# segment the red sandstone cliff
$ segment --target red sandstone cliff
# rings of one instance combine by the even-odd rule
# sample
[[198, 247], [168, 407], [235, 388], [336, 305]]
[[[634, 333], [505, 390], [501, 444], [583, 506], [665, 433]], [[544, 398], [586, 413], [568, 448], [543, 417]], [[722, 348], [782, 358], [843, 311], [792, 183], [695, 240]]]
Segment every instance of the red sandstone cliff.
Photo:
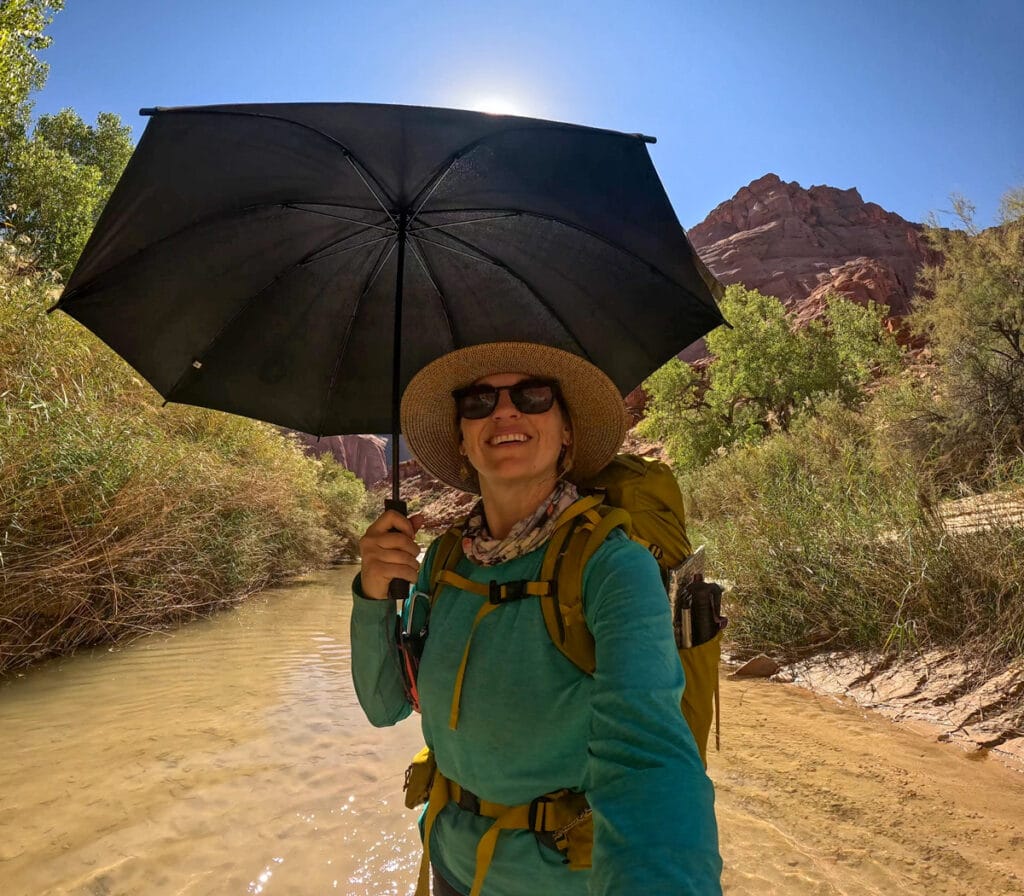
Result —
[[329, 453], [342, 465], [360, 477], [367, 486], [372, 486], [388, 476], [389, 467], [385, 452], [386, 440], [374, 435], [342, 435], [318, 437], [312, 435], [295, 432], [306, 453], [318, 456]]
[[862, 303], [870, 299], [889, 306], [894, 317], [908, 313], [916, 279], [921, 267], [937, 258], [924, 241], [921, 225], [911, 223], [874, 203], [864, 202], [857, 190], [815, 185], [806, 190], [795, 182], [785, 183], [776, 174], [767, 174], [739, 190], [734, 197], [715, 208], [706, 219], [687, 233], [697, 252], [724, 284], [738, 283], [780, 299], [800, 317], [811, 317], [826, 293], [835, 292]]

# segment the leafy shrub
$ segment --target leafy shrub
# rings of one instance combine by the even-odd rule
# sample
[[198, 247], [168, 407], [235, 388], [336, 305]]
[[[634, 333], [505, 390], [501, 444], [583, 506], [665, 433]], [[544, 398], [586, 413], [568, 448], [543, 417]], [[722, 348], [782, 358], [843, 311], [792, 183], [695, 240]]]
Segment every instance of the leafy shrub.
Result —
[[818, 416], [798, 420], [789, 433], [777, 433], [757, 446], [734, 450], [684, 477], [696, 534], [709, 544], [715, 574], [731, 581], [732, 640], [742, 647], [791, 656], [827, 648], [911, 649], [929, 646], [971, 644], [996, 659], [1024, 654], [1024, 530], [1001, 526], [975, 532], [951, 532], [941, 521], [926, 474], [893, 436], [900, 432], [885, 419], [900, 397], [881, 396], [863, 413], [856, 413], [835, 402], [820, 406]]
[[1003, 201], [1003, 223], [981, 233], [973, 225], [971, 205], [960, 198], [954, 202], [965, 228], [958, 230], [930, 229], [929, 238], [943, 256], [943, 263], [923, 271], [922, 286], [932, 297], [921, 301], [911, 323], [927, 339], [938, 365], [935, 392], [911, 420], [910, 433], [948, 492], [958, 488], [980, 489], [992, 487], [1008, 477], [1019, 476], [1024, 458], [1024, 198], [1024, 190], [1008, 192]]
[[823, 400], [833, 397], [850, 406], [863, 399], [865, 386], [875, 375], [895, 368], [900, 352], [892, 336], [881, 326], [885, 309], [870, 303], [866, 308], [837, 297], [828, 298], [823, 317], [797, 328], [779, 300], [735, 285], [728, 287], [721, 307], [732, 328], [719, 328], [706, 338], [713, 359], [703, 377], [675, 358], [645, 382], [650, 404], [640, 432], [665, 444], [670, 457], [682, 469], [692, 469], [707, 461], [724, 447], [755, 444], [774, 432], [787, 431], [796, 417], [813, 413]]

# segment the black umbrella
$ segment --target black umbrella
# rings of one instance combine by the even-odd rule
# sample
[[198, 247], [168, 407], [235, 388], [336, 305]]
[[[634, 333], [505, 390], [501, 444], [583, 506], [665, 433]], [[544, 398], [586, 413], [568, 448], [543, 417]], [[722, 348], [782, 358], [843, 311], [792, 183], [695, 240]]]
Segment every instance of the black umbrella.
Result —
[[[714, 301], [719, 286], [691, 249], [646, 151], [651, 138], [534, 119], [433, 108], [356, 104], [260, 104], [142, 110], [152, 117], [57, 305], [96, 333], [147, 379], [167, 400], [229, 411], [316, 435], [397, 431], [399, 396], [412, 374], [454, 348], [501, 339], [539, 342], [576, 352], [605, 370], [624, 394], [669, 358], [723, 321]], [[393, 490], [398, 498], [397, 436], [393, 446]]]

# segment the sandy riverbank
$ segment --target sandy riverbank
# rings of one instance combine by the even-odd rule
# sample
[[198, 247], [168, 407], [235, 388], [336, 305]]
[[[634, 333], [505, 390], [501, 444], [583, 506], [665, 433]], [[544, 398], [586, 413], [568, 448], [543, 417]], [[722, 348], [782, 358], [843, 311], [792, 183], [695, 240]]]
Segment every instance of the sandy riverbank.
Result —
[[1024, 658], [1005, 668], [986, 674], [970, 654], [940, 649], [934, 649], [897, 659], [876, 654], [830, 653], [784, 667], [774, 680], [797, 684], [819, 694], [849, 700], [912, 730], [925, 738], [954, 743], [979, 756], [989, 753], [1024, 771]]

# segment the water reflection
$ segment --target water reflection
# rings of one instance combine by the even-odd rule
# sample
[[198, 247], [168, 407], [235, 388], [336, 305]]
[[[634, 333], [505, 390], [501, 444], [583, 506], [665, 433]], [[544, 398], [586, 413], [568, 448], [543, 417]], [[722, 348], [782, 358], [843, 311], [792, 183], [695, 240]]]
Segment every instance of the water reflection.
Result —
[[406, 893], [412, 890], [419, 855], [412, 814], [401, 805], [401, 780], [408, 758], [423, 744], [415, 718], [383, 732], [369, 727], [358, 706], [348, 671], [348, 626], [353, 568], [316, 573], [296, 586], [269, 592], [230, 613], [115, 650], [101, 649], [43, 666], [0, 687], [0, 877], [3, 894], [111, 896], [115, 894]]

